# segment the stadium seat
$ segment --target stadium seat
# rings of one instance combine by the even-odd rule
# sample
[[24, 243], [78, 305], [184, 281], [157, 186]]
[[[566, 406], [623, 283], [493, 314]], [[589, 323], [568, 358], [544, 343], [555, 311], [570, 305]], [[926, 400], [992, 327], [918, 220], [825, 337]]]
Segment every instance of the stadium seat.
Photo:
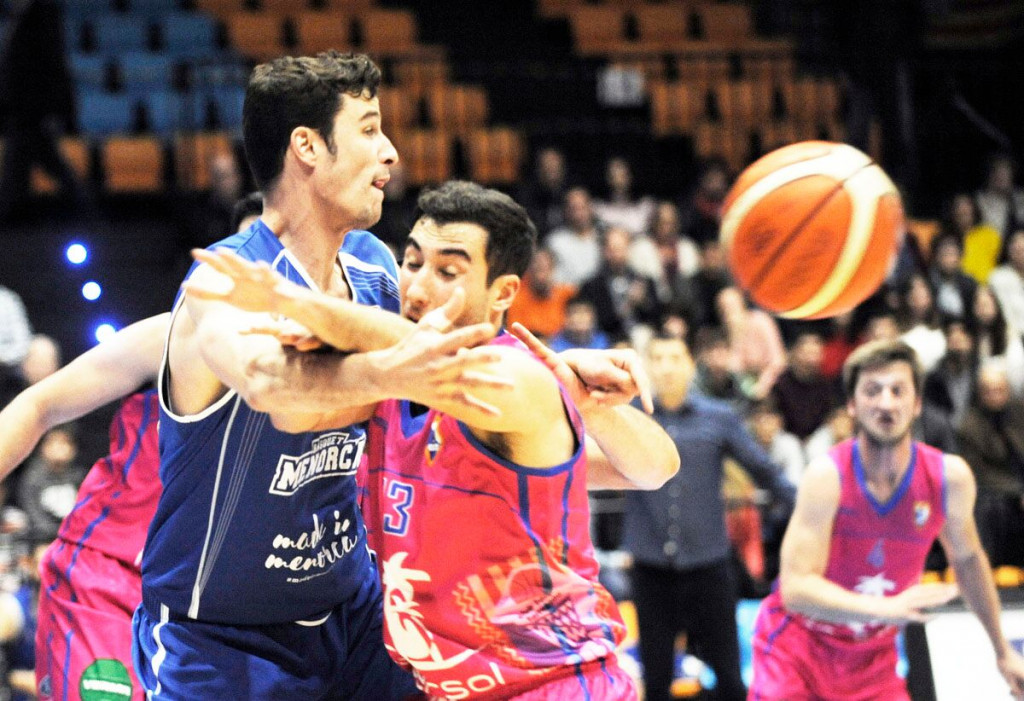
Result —
[[313, 0], [313, 6], [323, 10], [334, 11], [339, 11], [349, 13], [371, 9], [376, 4], [376, 0], [318, 0]]
[[358, 18], [362, 39], [362, 48], [375, 56], [387, 56], [411, 52], [417, 45], [416, 23], [414, 14], [410, 10], [372, 9], [360, 13]]
[[113, 137], [104, 142], [101, 148], [104, 178], [103, 183], [105, 191], [115, 193], [147, 193], [158, 192], [163, 189], [163, 148], [159, 139], [152, 137]]
[[201, 133], [177, 134], [173, 140], [173, 154], [175, 178], [179, 188], [185, 190], [205, 190], [211, 186], [208, 164], [210, 158], [217, 153], [233, 151], [232, 137], [226, 132], [199, 132]]
[[229, 130], [239, 130], [242, 125], [244, 95], [245, 97], [245, 88], [240, 86], [222, 86], [213, 89], [211, 96], [216, 116], [216, 122], [220, 129]]
[[95, 17], [92, 21], [96, 50], [101, 53], [110, 54], [115, 54], [127, 51], [143, 51], [149, 47], [150, 21], [145, 17], [117, 14], [107, 14]]
[[735, 45], [753, 37], [753, 27], [751, 13], [749, 6], [737, 3], [702, 3], [694, 8], [700, 29], [700, 38], [710, 42], [731, 45]]
[[419, 59], [418, 57], [392, 60], [390, 67], [390, 78], [392, 82], [406, 89], [416, 96], [421, 96], [430, 88], [448, 83], [450, 76], [450, 67], [446, 60], [434, 58]]
[[398, 87], [386, 87], [379, 91], [378, 95], [384, 130], [389, 134], [394, 131], [404, 131], [414, 126], [418, 120], [418, 113], [415, 97], [408, 91]]
[[186, 56], [204, 58], [217, 52], [217, 28], [215, 20], [204, 14], [188, 12], [173, 12], [160, 17], [157, 22], [163, 49], [167, 53], [178, 56]]
[[524, 137], [519, 131], [506, 127], [473, 130], [464, 141], [468, 158], [471, 179], [482, 184], [511, 184], [518, 180], [526, 149]]
[[241, 12], [227, 15], [224, 19], [231, 46], [246, 56], [256, 60], [262, 61], [288, 54], [288, 49], [285, 40], [284, 18], [279, 15]]
[[182, 3], [178, 0], [127, 0], [127, 10], [130, 14], [155, 19], [167, 14], [175, 12], [181, 9]]
[[315, 54], [330, 49], [345, 51], [351, 49], [351, 16], [346, 13], [338, 11], [307, 11], [295, 14], [294, 23], [296, 31], [298, 52], [305, 55]]
[[69, 66], [74, 83], [83, 89], [101, 90], [107, 86], [108, 80], [108, 62], [106, 57], [98, 54], [85, 54], [78, 52], [72, 52], [69, 56]]
[[488, 115], [487, 95], [485, 89], [475, 86], [453, 85], [438, 85], [426, 91], [428, 111], [432, 124], [437, 128], [461, 134], [480, 127], [486, 123]]
[[146, 121], [149, 131], [162, 136], [166, 136], [179, 131], [195, 131], [205, 127], [207, 107], [206, 100], [195, 94], [183, 94], [168, 90], [157, 90], [146, 93], [142, 98], [142, 104], [146, 117]]
[[722, 121], [727, 124], [733, 124], [741, 128], [754, 128], [772, 117], [772, 88], [770, 84], [748, 80], [717, 82], [713, 89], [715, 93]]
[[[88, 181], [90, 174], [90, 147], [84, 138], [66, 136], [61, 138], [59, 145], [59, 149], [73, 171], [81, 181]], [[30, 175], [30, 188], [33, 193], [40, 194], [47, 194], [56, 192], [58, 188], [58, 183], [38, 166], [34, 166]]]
[[654, 51], [671, 51], [673, 47], [687, 41], [689, 36], [689, 19], [691, 10], [688, 5], [680, 3], [661, 5], [639, 5], [634, 12], [638, 29], [640, 43], [645, 50]]
[[130, 94], [141, 95], [151, 91], [169, 90], [174, 87], [175, 61], [169, 54], [132, 51], [119, 54], [116, 63], [122, 89]]
[[623, 8], [596, 6], [582, 6], [571, 9], [568, 17], [576, 50], [583, 55], [602, 54], [621, 51], [629, 48], [625, 35], [625, 24], [626, 12]]
[[725, 159], [731, 169], [735, 172], [739, 172], [749, 161], [750, 139], [750, 132], [745, 130], [739, 130], [728, 124], [713, 123], [702, 120], [696, 124], [693, 135], [695, 153], [701, 158], [720, 157]]
[[131, 132], [136, 125], [136, 103], [134, 98], [124, 94], [113, 94], [85, 90], [78, 92], [77, 101], [78, 128], [83, 134], [89, 136], [105, 136], [111, 134]]
[[656, 136], [691, 133], [699, 116], [704, 112], [704, 97], [701, 89], [688, 83], [655, 81], [651, 83], [649, 89], [653, 130]]
[[310, 2], [307, 0], [259, 0], [260, 12], [281, 15], [294, 15], [304, 11], [310, 9]]
[[391, 138], [401, 156], [408, 178], [409, 185], [415, 187], [442, 182], [451, 178], [453, 169], [452, 138], [450, 134], [436, 130], [411, 129], [390, 134]]
[[209, 13], [214, 16], [221, 18], [231, 14], [240, 12], [246, 9], [246, 0], [193, 0], [196, 10]]
[[63, 0], [64, 16], [70, 19], [84, 19], [111, 12], [114, 10], [113, 3], [109, 0]]

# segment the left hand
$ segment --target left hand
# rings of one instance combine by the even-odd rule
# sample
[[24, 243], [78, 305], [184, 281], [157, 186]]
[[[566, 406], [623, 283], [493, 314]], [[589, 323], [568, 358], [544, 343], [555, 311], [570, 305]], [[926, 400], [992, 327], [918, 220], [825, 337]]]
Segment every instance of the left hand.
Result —
[[653, 413], [653, 404], [649, 379], [636, 352], [630, 349], [591, 350], [585, 349], [573, 349], [556, 353], [538, 340], [532, 333], [519, 323], [513, 323], [511, 332], [545, 363], [567, 390], [581, 412], [600, 407], [608, 407], [628, 403], [639, 394], [644, 411]]
[[997, 664], [1000, 672], [1009, 685], [1011, 693], [1015, 699], [1019, 701], [1024, 698], [1024, 659], [1015, 650], [1009, 649], [1002, 657], [997, 659]]
[[256, 312], [284, 313], [284, 305], [304, 293], [302, 288], [289, 281], [271, 268], [265, 261], [249, 261], [227, 249], [192, 249], [192, 255], [196, 260], [207, 265], [227, 279], [215, 286], [204, 284], [191, 279], [184, 284], [186, 292], [200, 299], [225, 302], [245, 311]]

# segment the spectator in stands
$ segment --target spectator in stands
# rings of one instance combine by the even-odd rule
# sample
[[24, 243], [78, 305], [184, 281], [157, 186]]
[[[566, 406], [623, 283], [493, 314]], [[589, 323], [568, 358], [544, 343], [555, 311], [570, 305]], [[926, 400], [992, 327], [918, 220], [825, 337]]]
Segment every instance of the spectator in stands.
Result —
[[878, 340], [891, 340], [897, 338], [900, 334], [899, 324], [897, 322], [895, 313], [887, 311], [879, 311], [867, 319], [863, 342]]
[[0, 284], [0, 407], [5, 406], [23, 387], [21, 372], [21, 364], [27, 354], [32, 336], [32, 331], [21, 297], [14, 291]]
[[555, 277], [558, 282], [577, 286], [597, 272], [601, 261], [601, 247], [604, 230], [604, 226], [595, 216], [588, 191], [580, 186], [569, 190], [565, 197], [565, 224], [551, 232], [545, 244], [555, 253], [556, 265]]
[[993, 227], [1005, 238], [1017, 229], [1024, 228], [1024, 189], [1014, 186], [1015, 170], [1012, 158], [1008, 153], [996, 153], [988, 160], [985, 185], [975, 193], [975, 199], [980, 215], [981, 221]]
[[964, 321], [957, 319], [946, 319], [942, 325], [946, 340], [946, 352], [934, 370], [926, 375], [922, 395], [923, 402], [948, 416], [953, 427], [959, 427], [974, 395], [975, 381], [977, 373], [977, 362], [974, 339]]
[[707, 325], [721, 325], [722, 321], [718, 313], [716, 301], [720, 292], [733, 284], [725, 253], [718, 238], [713, 238], [699, 245], [700, 262], [698, 270], [691, 279], [697, 303], [696, 314], [693, 322], [694, 326]]
[[399, 251], [403, 246], [415, 220], [416, 193], [409, 189], [404, 165], [399, 161], [389, 167], [390, 179], [384, 187], [384, 201], [381, 218], [377, 224], [372, 227], [374, 233], [395, 251]]
[[976, 353], [980, 363], [995, 358], [1004, 363], [1012, 394], [1017, 397], [1024, 397], [1024, 342], [1019, 331], [1009, 324], [998, 301], [989, 286], [981, 286], [976, 294], [972, 314], [967, 318], [968, 328], [975, 340]]
[[606, 163], [605, 180], [608, 196], [602, 200], [595, 201], [593, 206], [596, 216], [610, 227], [618, 227], [627, 231], [632, 238], [642, 236], [650, 223], [656, 205], [651, 197], [635, 197], [633, 191], [633, 171], [627, 160], [621, 157], [613, 157]]
[[696, 185], [683, 207], [683, 230], [687, 236], [699, 245], [718, 238], [724, 200], [732, 181], [732, 177], [725, 159], [716, 157], [706, 160], [700, 167]]
[[37, 334], [32, 337], [28, 351], [21, 365], [22, 374], [26, 385], [32, 385], [57, 371], [61, 366], [61, 354], [60, 347], [54, 339], [42, 334]]
[[565, 221], [564, 206], [568, 189], [568, 182], [564, 154], [554, 147], [545, 147], [537, 152], [533, 178], [525, 181], [518, 192], [517, 201], [524, 206], [538, 230], [541, 241], [552, 231], [563, 226]]
[[833, 317], [830, 321], [831, 330], [823, 340], [821, 372], [824, 377], [831, 381], [838, 381], [841, 375], [842, 366], [846, 359], [860, 343], [854, 322], [854, 313], [850, 311]]
[[977, 400], [967, 413], [959, 431], [960, 453], [974, 471], [978, 489], [975, 512], [980, 537], [993, 566], [1006, 565], [1024, 566], [1024, 478], [1024, 402], [1011, 398], [1005, 370], [998, 362], [988, 361], [979, 369]]
[[825, 454], [836, 444], [853, 436], [854, 422], [845, 405], [833, 408], [824, 424], [809, 436], [805, 444], [805, 455], [807, 464]]
[[772, 460], [782, 471], [785, 476], [793, 485], [797, 485], [806, 465], [804, 449], [799, 438], [784, 428], [784, 418], [773, 401], [769, 399], [757, 402], [752, 407], [749, 418], [751, 433], [762, 447], [767, 451]]
[[786, 368], [786, 354], [779, 329], [773, 318], [760, 309], [750, 309], [742, 293], [736, 287], [727, 287], [719, 293], [716, 302], [718, 312], [728, 336], [733, 357], [734, 371], [742, 376], [741, 385], [745, 395], [754, 400], [759, 400], [767, 397], [779, 375]]
[[996, 229], [980, 220], [976, 204], [969, 193], [961, 192], [954, 195], [949, 201], [942, 226], [942, 233], [959, 239], [963, 245], [963, 252], [961, 266], [963, 271], [981, 284], [986, 283], [991, 272], [996, 267], [1002, 246], [1003, 235]]
[[988, 283], [998, 302], [1008, 323], [1018, 330], [1024, 330], [1024, 226], [1015, 230], [1006, 238], [1003, 253], [1003, 262], [990, 273]]
[[902, 318], [901, 329], [901, 338], [915, 350], [924, 372], [931, 372], [945, 352], [945, 338], [939, 324], [939, 315], [934, 303], [934, 299], [931, 288], [922, 274], [913, 274], [899, 297], [901, 302], [900, 314]]
[[550, 339], [550, 347], [558, 352], [572, 348], [606, 349], [612, 346], [607, 336], [597, 327], [596, 318], [596, 313], [592, 304], [587, 300], [576, 297], [567, 302], [565, 323], [561, 331]]
[[662, 311], [655, 289], [654, 281], [635, 272], [628, 264], [629, 232], [622, 228], [612, 227], [605, 232], [600, 269], [580, 286], [577, 297], [589, 301], [597, 313], [597, 326], [613, 343], [630, 338], [636, 326], [640, 324], [650, 326], [657, 323]]
[[783, 427], [802, 441], [806, 439], [823, 424], [836, 401], [834, 384], [822, 375], [821, 368], [823, 345], [819, 335], [811, 331], [804, 331], [798, 335], [790, 350], [788, 367], [779, 375], [771, 391], [777, 410], [783, 418]]
[[58, 182], [63, 195], [79, 207], [88, 205], [89, 197], [59, 149], [60, 136], [64, 130], [74, 125], [74, 105], [71, 76], [65, 49], [61, 3], [56, 0], [14, 0], [8, 3], [11, 12], [11, 25], [0, 40], [0, 107], [5, 114], [4, 125], [5, 146], [0, 173], [0, 221], [8, 219], [22, 203], [27, 192], [32, 166], [38, 165]]
[[199, 196], [198, 200], [187, 204], [190, 226], [190, 247], [205, 247], [214, 242], [220, 240], [234, 231], [231, 227], [233, 208], [245, 191], [245, 183], [242, 171], [234, 152], [230, 150], [219, 150], [209, 156], [206, 165], [210, 186], [209, 190]]
[[934, 296], [936, 308], [943, 317], [962, 319], [968, 314], [972, 306], [978, 283], [961, 270], [963, 245], [959, 239], [949, 235], [940, 235], [932, 244], [932, 254], [928, 274]]
[[661, 201], [655, 208], [646, 234], [634, 239], [629, 249], [629, 261], [632, 268], [641, 274], [654, 280], [658, 297], [662, 304], [692, 321], [696, 315], [697, 305], [696, 290], [691, 278], [698, 271], [700, 264], [699, 252], [692, 240], [682, 236], [678, 208], [671, 201]]
[[519, 322], [532, 332], [546, 339], [553, 337], [564, 327], [567, 304], [577, 291], [574, 286], [556, 282], [554, 277], [555, 267], [554, 255], [549, 248], [542, 247], [537, 249], [529, 267], [522, 279], [522, 284], [508, 312], [507, 323]]
[[76, 462], [78, 450], [73, 431], [68, 425], [53, 428], [43, 437], [36, 455], [30, 460], [19, 484], [19, 504], [27, 512], [32, 535], [51, 540], [56, 537], [61, 522], [74, 506], [78, 489], [87, 471]]
[[702, 327], [696, 332], [694, 346], [696, 353], [696, 370], [693, 382], [694, 389], [702, 395], [729, 403], [740, 415], [745, 415], [749, 401], [741, 387], [741, 377], [735, 372], [732, 352], [727, 334], [719, 327]]

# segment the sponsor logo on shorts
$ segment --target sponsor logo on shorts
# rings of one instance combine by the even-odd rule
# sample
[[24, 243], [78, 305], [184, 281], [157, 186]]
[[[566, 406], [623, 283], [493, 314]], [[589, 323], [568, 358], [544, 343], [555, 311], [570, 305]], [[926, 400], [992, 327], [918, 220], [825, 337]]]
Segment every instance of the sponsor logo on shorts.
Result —
[[314, 440], [309, 451], [299, 456], [281, 455], [268, 493], [285, 496], [291, 496], [304, 486], [319, 478], [351, 476], [355, 474], [363, 452], [366, 440], [365, 433], [351, 434], [346, 431], [326, 433]]
[[113, 659], [97, 659], [84, 670], [79, 683], [79, 693], [82, 701], [118, 701], [131, 698], [133, 691], [132, 681], [127, 669], [121, 661]]

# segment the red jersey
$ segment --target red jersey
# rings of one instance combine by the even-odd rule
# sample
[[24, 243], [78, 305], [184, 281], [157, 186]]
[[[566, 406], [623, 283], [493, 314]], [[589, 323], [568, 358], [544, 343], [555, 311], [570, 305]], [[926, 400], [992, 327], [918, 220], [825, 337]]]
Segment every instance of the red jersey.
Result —
[[97, 551], [122, 562], [137, 571], [149, 524], [153, 517], [161, 489], [159, 478], [159, 456], [157, 442], [157, 427], [159, 414], [156, 391], [132, 394], [123, 401], [110, 426], [110, 454], [95, 463], [80, 486], [75, 506], [62, 523], [58, 539]]
[[[626, 632], [613, 598], [600, 584], [590, 536], [583, 429], [579, 416], [562, 391], [579, 446], [569, 461], [548, 469], [527, 468], [505, 460], [478, 441], [464, 424], [434, 409], [414, 416], [408, 402], [391, 400], [381, 403], [371, 421], [367, 453], [366, 496], [363, 506], [370, 547], [376, 551], [384, 589], [384, 639], [395, 660], [411, 669], [426, 694], [454, 698], [506, 698], [563, 678], [579, 675], [614, 658], [614, 650]], [[506, 334], [493, 343], [522, 346]]]
[[[919, 582], [928, 552], [944, 525], [946, 489], [943, 452], [921, 443], [913, 442], [909, 468], [887, 503], [879, 503], [867, 488], [865, 475], [856, 439], [850, 439], [835, 446], [829, 453], [839, 472], [841, 487], [839, 503], [833, 525], [829, 558], [824, 577], [849, 590], [868, 595], [893, 596]], [[849, 642], [867, 641], [888, 643], [897, 631], [896, 626], [879, 623], [835, 624], [788, 613], [812, 631], [828, 634]], [[781, 595], [776, 590], [764, 603], [761, 609], [782, 608]]]

